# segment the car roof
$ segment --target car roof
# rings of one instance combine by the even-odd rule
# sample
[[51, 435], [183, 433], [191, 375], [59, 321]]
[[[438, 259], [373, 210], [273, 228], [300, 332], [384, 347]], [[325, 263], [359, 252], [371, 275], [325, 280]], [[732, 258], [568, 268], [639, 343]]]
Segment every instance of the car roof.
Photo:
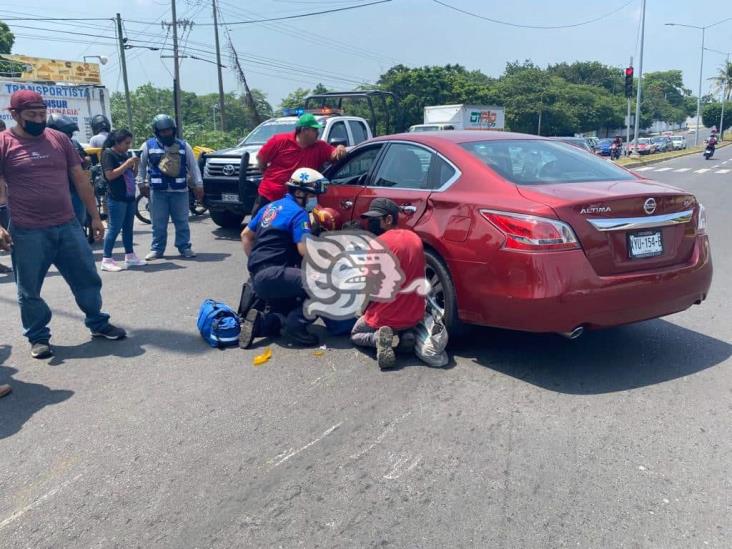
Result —
[[534, 135], [501, 131], [481, 130], [455, 130], [450, 132], [440, 131], [432, 131], [412, 133], [405, 133], [388, 135], [375, 138], [372, 142], [381, 141], [390, 141], [397, 140], [421, 142], [426, 144], [433, 143], [437, 144], [448, 142], [457, 144], [482, 141], [501, 140], [528, 139], [545, 140], [546, 138]]

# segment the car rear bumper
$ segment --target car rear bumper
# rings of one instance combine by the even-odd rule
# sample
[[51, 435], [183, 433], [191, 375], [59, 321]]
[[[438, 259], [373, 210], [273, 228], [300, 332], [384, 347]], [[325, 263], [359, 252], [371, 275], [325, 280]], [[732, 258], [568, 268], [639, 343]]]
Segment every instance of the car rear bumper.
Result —
[[659, 317], [682, 311], [705, 300], [711, 284], [713, 270], [708, 238], [702, 235], [697, 240], [692, 255], [686, 264], [654, 271], [601, 277], [597, 276], [582, 251], [533, 254], [503, 251], [490, 264], [458, 261], [450, 262], [458, 297], [459, 316], [464, 322], [517, 330], [535, 332], [568, 332], [579, 326], [599, 328], [621, 325]]

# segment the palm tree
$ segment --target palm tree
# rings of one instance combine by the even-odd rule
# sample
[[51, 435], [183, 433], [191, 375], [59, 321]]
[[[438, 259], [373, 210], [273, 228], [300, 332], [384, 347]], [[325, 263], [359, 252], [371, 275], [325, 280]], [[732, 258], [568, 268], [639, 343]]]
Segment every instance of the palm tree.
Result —
[[732, 96], [732, 62], [726, 61], [719, 69], [717, 75], [709, 80], [713, 82], [713, 93], [718, 94], [725, 93], [724, 101], [729, 101]]

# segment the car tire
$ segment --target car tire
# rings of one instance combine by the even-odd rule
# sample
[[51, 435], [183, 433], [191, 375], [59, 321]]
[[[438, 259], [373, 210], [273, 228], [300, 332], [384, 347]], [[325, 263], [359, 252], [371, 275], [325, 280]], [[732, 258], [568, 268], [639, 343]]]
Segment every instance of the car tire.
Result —
[[222, 228], [231, 229], [239, 229], [245, 216], [227, 211], [211, 211], [210, 215], [215, 224]]
[[444, 318], [445, 324], [448, 330], [449, 337], [453, 340], [465, 335], [467, 326], [458, 318], [457, 298], [454, 285], [449, 271], [439, 255], [430, 249], [425, 249], [426, 271], [426, 277], [432, 286], [430, 294], [435, 301], [444, 311]]

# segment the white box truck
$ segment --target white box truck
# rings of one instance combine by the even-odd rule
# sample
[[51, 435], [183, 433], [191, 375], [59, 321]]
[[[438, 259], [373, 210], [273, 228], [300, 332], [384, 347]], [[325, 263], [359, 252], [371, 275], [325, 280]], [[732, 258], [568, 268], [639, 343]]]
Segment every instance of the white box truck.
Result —
[[0, 118], [6, 123], [7, 127], [13, 127], [15, 123], [7, 109], [10, 103], [10, 96], [16, 91], [22, 89], [30, 89], [41, 94], [47, 105], [47, 111], [49, 115], [53, 113], [65, 115], [77, 121], [80, 130], [75, 137], [82, 143], [87, 143], [92, 135], [90, 120], [94, 115], [102, 114], [111, 119], [110, 98], [109, 92], [105, 87], [97, 85], [80, 85], [52, 84], [10, 80], [0, 80]]
[[423, 131], [449, 129], [460, 130], [503, 130], [505, 126], [505, 112], [504, 107], [460, 104], [450, 105], [428, 106], [424, 108], [424, 124], [412, 126], [409, 131]]

